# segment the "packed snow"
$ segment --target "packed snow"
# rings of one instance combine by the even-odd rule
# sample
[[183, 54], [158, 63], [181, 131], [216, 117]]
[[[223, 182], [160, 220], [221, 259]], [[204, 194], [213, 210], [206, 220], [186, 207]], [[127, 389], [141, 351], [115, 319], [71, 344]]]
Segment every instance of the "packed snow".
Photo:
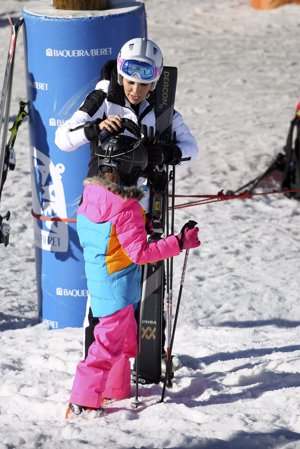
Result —
[[[70, 420], [64, 418], [76, 365], [82, 354], [82, 328], [49, 330], [45, 324], [39, 322], [35, 277], [28, 128], [26, 123], [21, 126], [16, 142], [17, 168], [9, 176], [4, 189], [1, 213], [11, 210], [11, 234], [9, 246], [0, 248], [1, 271], [0, 350], [0, 449], [162, 448], [245, 449], [300, 449], [300, 313], [299, 300], [300, 202], [281, 195], [270, 195], [185, 208], [176, 211], [176, 230], [188, 219], [194, 219], [199, 223], [202, 246], [190, 252], [173, 352], [181, 359], [183, 366], [176, 372], [173, 388], [167, 390], [164, 404], [159, 402], [162, 385], [140, 386], [141, 407], [134, 409], [130, 399], [112, 403], [108, 414], [99, 418]], [[166, 65], [178, 65], [179, 75], [176, 105], [199, 142], [200, 155], [195, 163], [177, 169], [176, 193], [206, 195], [236, 189], [263, 172], [282, 149], [300, 95], [299, 79], [300, 67], [299, 50], [300, 6], [291, 4], [271, 11], [258, 11], [250, 7], [250, 0], [145, 0], [149, 37], [158, 42], [164, 53]], [[19, 16], [26, 0], [1, 0], [0, 5], [1, 79], [4, 74], [9, 34], [7, 15]], [[11, 119], [16, 116], [19, 101], [26, 99], [23, 41], [21, 29], [17, 47], [11, 111]], [[175, 260], [175, 286], [178, 290], [184, 255]]]

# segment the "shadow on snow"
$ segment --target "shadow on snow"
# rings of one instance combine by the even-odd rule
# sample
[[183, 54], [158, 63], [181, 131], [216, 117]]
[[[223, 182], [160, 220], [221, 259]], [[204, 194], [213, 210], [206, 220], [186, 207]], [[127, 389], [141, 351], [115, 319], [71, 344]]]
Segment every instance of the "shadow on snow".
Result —
[[39, 322], [38, 318], [29, 318], [17, 316], [6, 314], [0, 312], [0, 332], [10, 330], [22, 329], [24, 328], [33, 326], [39, 323]]

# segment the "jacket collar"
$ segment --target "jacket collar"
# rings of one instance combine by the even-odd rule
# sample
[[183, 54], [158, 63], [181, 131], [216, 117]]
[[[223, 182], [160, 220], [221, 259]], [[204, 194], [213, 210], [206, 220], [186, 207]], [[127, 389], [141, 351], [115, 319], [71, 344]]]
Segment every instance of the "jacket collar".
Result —
[[86, 178], [84, 181], [84, 186], [93, 185], [98, 185], [121, 197], [126, 200], [129, 199], [135, 199], [140, 200], [143, 196], [143, 191], [139, 187], [135, 186], [126, 186], [107, 181], [100, 177], [95, 176], [95, 177]]

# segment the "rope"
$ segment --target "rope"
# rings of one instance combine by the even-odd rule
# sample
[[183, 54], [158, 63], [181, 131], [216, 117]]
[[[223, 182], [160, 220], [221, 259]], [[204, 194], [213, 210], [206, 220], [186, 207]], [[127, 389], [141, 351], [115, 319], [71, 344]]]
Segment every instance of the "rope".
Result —
[[32, 210], [31, 212], [32, 216], [38, 220], [45, 221], [57, 222], [76, 223], [77, 219], [75, 218], [70, 218], [52, 217], [47, 217], [42, 215], [36, 214]]
[[182, 198], [201, 198], [200, 200], [194, 201], [179, 204], [175, 205], [175, 209], [177, 209], [195, 206], [205, 204], [222, 201], [227, 201], [236, 199], [240, 199], [244, 200], [255, 196], [259, 196], [275, 194], [284, 194], [300, 192], [300, 189], [287, 189], [289, 190], [273, 191], [256, 193], [252, 193], [248, 191], [243, 192], [239, 194], [225, 194], [222, 190], [216, 195], [175, 195], [175, 197]]
[[[295, 193], [300, 192], [300, 189], [290, 189], [288, 190], [274, 191], [255, 193], [251, 193], [248, 191], [243, 192], [239, 194], [225, 194], [222, 190], [216, 195], [185, 195], [179, 194], [174, 196], [177, 198], [201, 198], [200, 200], [194, 201], [179, 204], [174, 206], [174, 209], [179, 209], [184, 208], [217, 202], [226, 201], [237, 199], [244, 200], [256, 196], [272, 195], [281, 194]], [[32, 216], [38, 220], [45, 221], [57, 222], [76, 223], [78, 219], [74, 218], [48, 217], [34, 213], [33, 210], [31, 212]], [[172, 207], [171, 205], [169, 211]]]

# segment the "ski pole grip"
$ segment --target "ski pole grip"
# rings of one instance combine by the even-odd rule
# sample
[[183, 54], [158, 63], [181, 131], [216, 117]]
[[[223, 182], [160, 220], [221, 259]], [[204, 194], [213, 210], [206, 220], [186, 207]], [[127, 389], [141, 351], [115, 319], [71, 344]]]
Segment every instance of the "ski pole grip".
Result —
[[193, 220], [189, 220], [189, 222], [187, 224], [189, 229], [193, 229], [197, 224], [197, 222]]
[[197, 222], [193, 220], [189, 220], [182, 228], [180, 233], [181, 237], [181, 238], [179, 243], [180, 247], [181, 252], [183, 247], [185, 236], [185, 230], [188, 229], [193, 229], [197, 224]]
[[190, 220], [182, 227], [181, 232], [181, 233], [184, 237], [184, 233], [186, 229], [190, 229], [194, 228], [197, 224], [197, 222], [193, 220]]

